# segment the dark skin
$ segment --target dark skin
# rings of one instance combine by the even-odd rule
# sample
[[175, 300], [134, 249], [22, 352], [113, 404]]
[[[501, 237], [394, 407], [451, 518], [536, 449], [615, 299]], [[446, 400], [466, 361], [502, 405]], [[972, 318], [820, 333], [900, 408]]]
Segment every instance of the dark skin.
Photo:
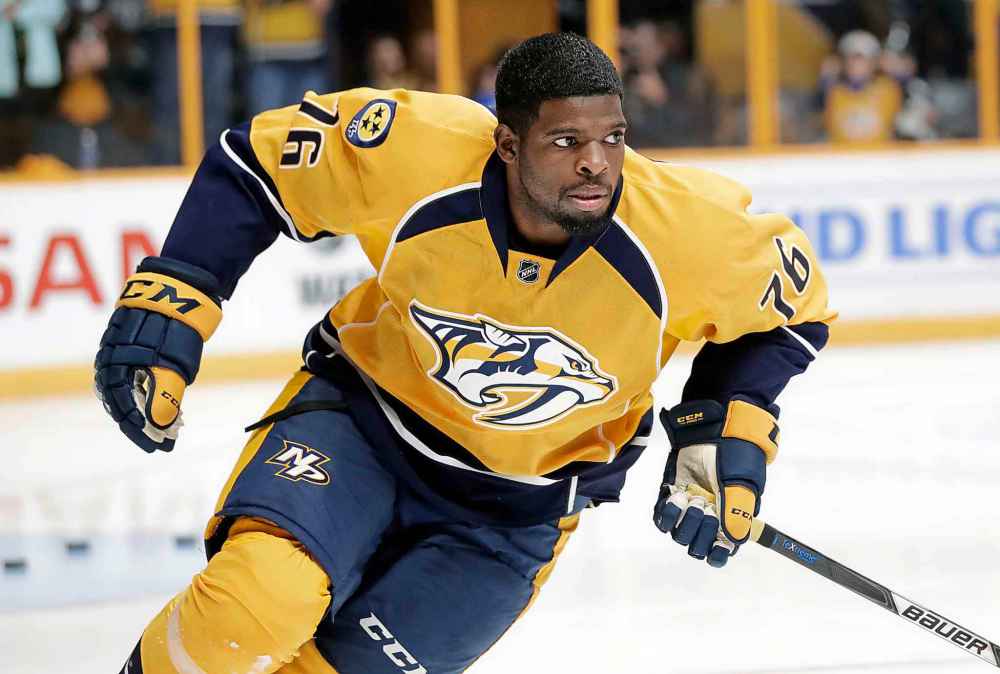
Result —
[[621, 175], [625, 149], [624, 136], [626, 125], [620, 98], [616, 95], [558, 98], [540, 104], [538, 117], [522, 135], [502, 123], [493, 131], [498, 156], [505, 163], [510, 208], [518, 232], [530, 243], [541, 246], [554, 247], [565, 245], [572, 236], [592, 233], [604, 226], [614, 189]]

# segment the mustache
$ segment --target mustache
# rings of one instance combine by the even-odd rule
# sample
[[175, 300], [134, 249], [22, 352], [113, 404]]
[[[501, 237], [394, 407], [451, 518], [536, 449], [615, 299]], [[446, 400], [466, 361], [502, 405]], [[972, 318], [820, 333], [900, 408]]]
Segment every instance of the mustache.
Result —
[[571, 186], [563, 188], [560, 192], [564, 195], [581, 188], [597, 186], [605, 188], [610, 192], [612, 189], [611, 182], [597, 178], [591, 180], [587, 180]]

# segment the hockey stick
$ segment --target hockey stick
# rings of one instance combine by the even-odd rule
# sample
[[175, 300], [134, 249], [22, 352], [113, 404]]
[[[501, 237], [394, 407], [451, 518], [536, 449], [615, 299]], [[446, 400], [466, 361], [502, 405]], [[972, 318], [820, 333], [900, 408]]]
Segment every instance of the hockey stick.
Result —
[[[804, 567], [896, 614], [927, 631], [1000, 669], [1000, 646], [986, 639], [933, 611], [897, 594], [888, 588], [860, 574], [780, 531], [761, 520], [754, 519], [751, 529], [751, 539], [764, 547], [774, 551]], [[688, 491], [714, 503], [714, 495], [692, 486]]]
[[906, 619], [910, 622], [995, 666], [1000, 668], [1000, 646], [986, 639], [950, 620], [900, 595], [818, 552], [760, 520], [755, 520], [751, 535], [752, 539], [764, 547], [774, 551], [845, 588]]

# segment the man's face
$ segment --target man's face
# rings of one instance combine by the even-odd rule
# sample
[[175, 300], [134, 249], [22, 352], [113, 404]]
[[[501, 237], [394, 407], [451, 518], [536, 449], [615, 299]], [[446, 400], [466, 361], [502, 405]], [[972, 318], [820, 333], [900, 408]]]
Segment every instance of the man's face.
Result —
[[874, 74], [877, 66], [876, 59], [861, 53], [853, 53], [846, 56], [845, 63], [845, 72], [848, 79], [852, 82], [858, 84], [865, 84]]
[[584, 235], [600, 230], [605, 224], [613, 193], [621, 175], [624, 159], [624, 135], [626, 124], [619, 97], [614, 95], [558, 99], [542, 102], [537, 119], [518, 141], [516, 164], [524, 204], [537, 216], [557, 224], [570, 235]]

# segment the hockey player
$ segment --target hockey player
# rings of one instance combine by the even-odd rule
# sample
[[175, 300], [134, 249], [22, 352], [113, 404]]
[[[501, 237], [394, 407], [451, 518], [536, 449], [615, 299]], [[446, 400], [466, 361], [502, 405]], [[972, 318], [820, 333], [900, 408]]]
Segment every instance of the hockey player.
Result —
[[[148, 452], [173, 449], [184, 389], [196, 379], [202, 348], [222, 318], [222, 305], [252, 261], [282, 233], [303, 243], [332, 235], [355, 234], [378, 273], [348, 293], [307, 335], [299, 370], [257, 424], [221, 495], [205, 534], [209, 563], [149, 624], [124, 669], [131, 674], [270, 674], [452, 673], [466, 670], [531, 605], [586, 506], [616, 501], [627, 471], [647, 443], [653, 420], [651, 385], [681, 340], [705, 340], [678, 406], [662, 414], [672, 446], [653, 520], [696, 558], [721, 567], [747, 538], [778, 443], [776, 397], [792, 376], [803, 371], [827, 339], [826, 285], [803, 233], [781, 215], [749, 215], [746, 188], [705, 171], [653, 162], [626, 148], [621, 81], [609, 58], [584, 37], [549, 33], [527, 40], [504, 56], [497, 79], [498, 116], [461, 97], [365, 89], [305, 97], [300, 105], [268, 112], [224, 133], [198, 169], [159, 257], [147, 258], [125, 285], [96, 358], [96, 384], [106, 408], [127, 436]], [[689, 484], [714, 493], [721, 509], [690, 493]]]

